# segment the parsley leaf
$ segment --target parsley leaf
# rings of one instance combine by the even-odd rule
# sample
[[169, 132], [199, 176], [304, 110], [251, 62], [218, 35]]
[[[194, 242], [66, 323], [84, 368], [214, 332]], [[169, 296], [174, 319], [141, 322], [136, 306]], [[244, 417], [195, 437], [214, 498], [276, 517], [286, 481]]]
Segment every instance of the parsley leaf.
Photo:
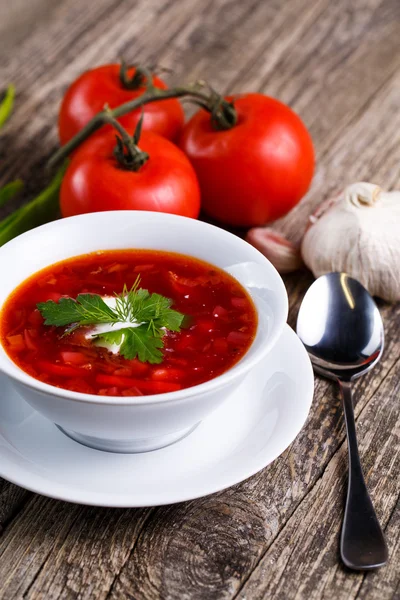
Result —
[[172, 304], [171, 300], [158, 294], [154, 293], [143, 299], [141, 305], [138, 309], [137, 317], [139, 321], [148, 321], [152, 319], [155, 320], [160, 318], [160, 316], [163, 317], [164, 311], [169, 310]]
[[156, 327], [163, 327], [171, 331], [178, 332], [183, 325], [185, 315], [174, 310], [169, 308], [170, 309], [164, 309], [161, 316], [155, 319], [154, 323]]
[[162, 338], [158, 335], [153, 335], [147, 324], [143, 324], [137, 327], [131, 327], [123, 328], [117, 331], [111, 331], [100, 334], [97, 338], [102, 340], [110, 344], [122, 344], [120, 350], [122, 355], [127, 359], [132, 359], [137, 357], [140, 361], [154, 364], [161, 363], [163, 359], [163, 355], [161, 351], [163, 344]]
[[[140, 275], [130, 290], [125, 285], [122, 293], [115, 296], [115, 308], [110, 308], [98, 294], [79, 294], [75, 300], [71, 298], [61, 298], [57, 303], [51, 300], [36, 304], [45, 320], [45, 325], [61, 327], [66, 327], [63, 335], [67, 335], [79, 327], [85, 325], [110, 324], [110, 331], [99, 333], [93, 332], [92, 337], [95, 343], [102, 341], [108, 344], [118, 344], [120, 353], [127, 359], [132, 359], [136, 357], [143, 362], [148, 362], [156, 364], [162, 362], [163, 337], [166, 330], [178, 332], [187, 319], [186, 315], [172, 309], [172, 300], [156, 293], [150, 294], [148, 290], [140, 288]], [[112, 328], [117, 323], [127, 325], [116, 329]], [[135, 326], [130, 325], [135, 322]]]
[[79, 294], [75, 300], [71, 298], [60, 298], [58, 303], [51, 300], [36, 304], [38, 308], [45, 320], [45, 325], [62, 326], [77, 323], [81, 325], [98, 324], [118, 321], [116, 314], [103, 300], [100, 295], [92, 294]]
[[102, 340], [108, 344], [115, 345], [113, 344], [120, 345], [124, 338], [124, 334], [127, 328], [126, 329], [122, 328], [124, 329], [112, 330], [108, 331], [101, 334], [91, 336], [97, 341]]

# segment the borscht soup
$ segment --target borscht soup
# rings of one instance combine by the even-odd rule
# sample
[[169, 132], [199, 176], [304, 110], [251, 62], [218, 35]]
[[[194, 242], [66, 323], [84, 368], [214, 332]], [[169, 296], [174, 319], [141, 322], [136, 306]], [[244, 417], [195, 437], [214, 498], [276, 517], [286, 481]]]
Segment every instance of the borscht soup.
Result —
[[141, 250], [107, 250], [74, 257], [50, 266], [33, 275], [17, 287], [6, 300], [1, 312], [1, 342], [8, 355], [24, 372], [45, 383], [77, 392], [107, 396], [138, 396], [177, 391], [208, 381], [225, 372], [238, 362], [248, 350], [255, 336], [257, 325], [256, 309], [249, 295], [237, 280], [219, 268], [192, 257], [163, 251]]

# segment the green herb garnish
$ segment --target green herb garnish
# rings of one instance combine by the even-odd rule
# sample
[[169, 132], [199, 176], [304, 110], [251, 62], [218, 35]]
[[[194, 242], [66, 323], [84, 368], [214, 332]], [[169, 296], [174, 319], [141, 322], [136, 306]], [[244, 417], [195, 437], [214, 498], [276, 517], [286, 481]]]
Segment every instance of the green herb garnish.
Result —
[[[141, 362], [160, 363], [164, 359], [161, 351], [166, 330], [179, 332], [186, 315], [171, 309], [172, 300], [156, 293], [150, 294], [147, 290], [140, 288], [140, 276], [138, 276], [134, 284], [129, 291], [125, 285], [121, 294], [115, 295], [116, 301], [116, 308], [110, 308], [98, 294], [79, 294], [76, 299], [68, 298], [61, 298], [57, 303], [51, 300], [36, 304], [45, 320], [45, 325], [61, 327], [66, 325], [65, 336], [81, 326], [94, 325], [110, 323], [110, 331], [92, 335], [97, 340], [101, 340], [109, 344], [121, 344], [120, 353], [127, 359], [139, 358]], [[139, 323], [134, 327], [127, 325], [118, 329], [111, 328], [119, 323]]]
[[13, 108], [15, 95], [15, 86], [12, 84], [10, 84], [1, 96], [0, 101], [0, 129], [10, 116]]

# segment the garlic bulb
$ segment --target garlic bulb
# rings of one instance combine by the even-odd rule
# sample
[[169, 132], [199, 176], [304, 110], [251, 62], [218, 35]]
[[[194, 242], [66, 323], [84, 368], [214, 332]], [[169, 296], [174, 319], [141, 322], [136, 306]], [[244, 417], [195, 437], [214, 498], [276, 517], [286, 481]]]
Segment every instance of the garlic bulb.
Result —
[[304, 262], [311, 270], [315, 277], [334, 271], [342, 271], [359, 280], [371, 294], [390, 301], [400, 300], [400, 191], [384, 192], [375, 184], [360, 182], [350, 185], [338, 198], [323, 203], [309, 219], [309, 225], [304, 235], [301, 246], [301, 252]]

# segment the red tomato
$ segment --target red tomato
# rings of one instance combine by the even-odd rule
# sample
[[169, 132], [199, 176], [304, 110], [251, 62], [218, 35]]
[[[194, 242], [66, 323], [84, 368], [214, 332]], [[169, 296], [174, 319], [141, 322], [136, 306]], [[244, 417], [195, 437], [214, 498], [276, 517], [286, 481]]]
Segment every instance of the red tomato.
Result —
[[[94, 116], [103, 109], [105, 104], [112, 108], [129, 101], [143, 94], [144, 87], [134, 90], [125, 89], [119, 79], [120, 64], [112, 64], [98, 67], [85, 72], [73, 82], [67, 91], [62, 102], [58, 119], [59, 137], [62, 145], [68, 141]], [[154, 102], [144, 106], [144, 114], [143, 131], [152, 131], [172, 140], [177, 139], [184, 123], [184, 115], [182, 107], [177, 99], [171, 99]], [[117, 119], [125, 127], [133, 131], [142, 113], [140, 108]], [[167, 87], [163, 81], [157, 77], [153, 76], [153, 83], [157, 88], [166, 89]], [[129, 76], [133, 75], [135, 68], [128, 69]]]
[[226, 224], [247, 227], [265, 224], [282, 216], [298, 203], [310, 186], [314, 169], [314, 152], [311, 138], [301, 119], [286, 105], [272, 98], [259, 94], [246, 94], [233, 100], [238, 117], [237, 124], [229, 130], [215, 130], [211, 124], [210, 114], [203, 110], [196, 113], [185, 126], [180, 141], [180, 146], [193, 164], [199, 180], [202, 198], [202, 206], [209, 215]]
[[148, 153], [150, 158], [137, 172], [131, 171], [120, 166], [113, 154], [116, 143], [114, 130], [88, 138], [74, 153], [63, 179], [60, 194], [61, 213], [64, 217], [85, 213], [112, 210], [147, 210], [172, 213], [197, 219], [200, 208], [200, 194], [198, 182], [193, 168], [184, 153], [170, 141], [151, 132], [143, 133], [139, 143], [141, 150]]

